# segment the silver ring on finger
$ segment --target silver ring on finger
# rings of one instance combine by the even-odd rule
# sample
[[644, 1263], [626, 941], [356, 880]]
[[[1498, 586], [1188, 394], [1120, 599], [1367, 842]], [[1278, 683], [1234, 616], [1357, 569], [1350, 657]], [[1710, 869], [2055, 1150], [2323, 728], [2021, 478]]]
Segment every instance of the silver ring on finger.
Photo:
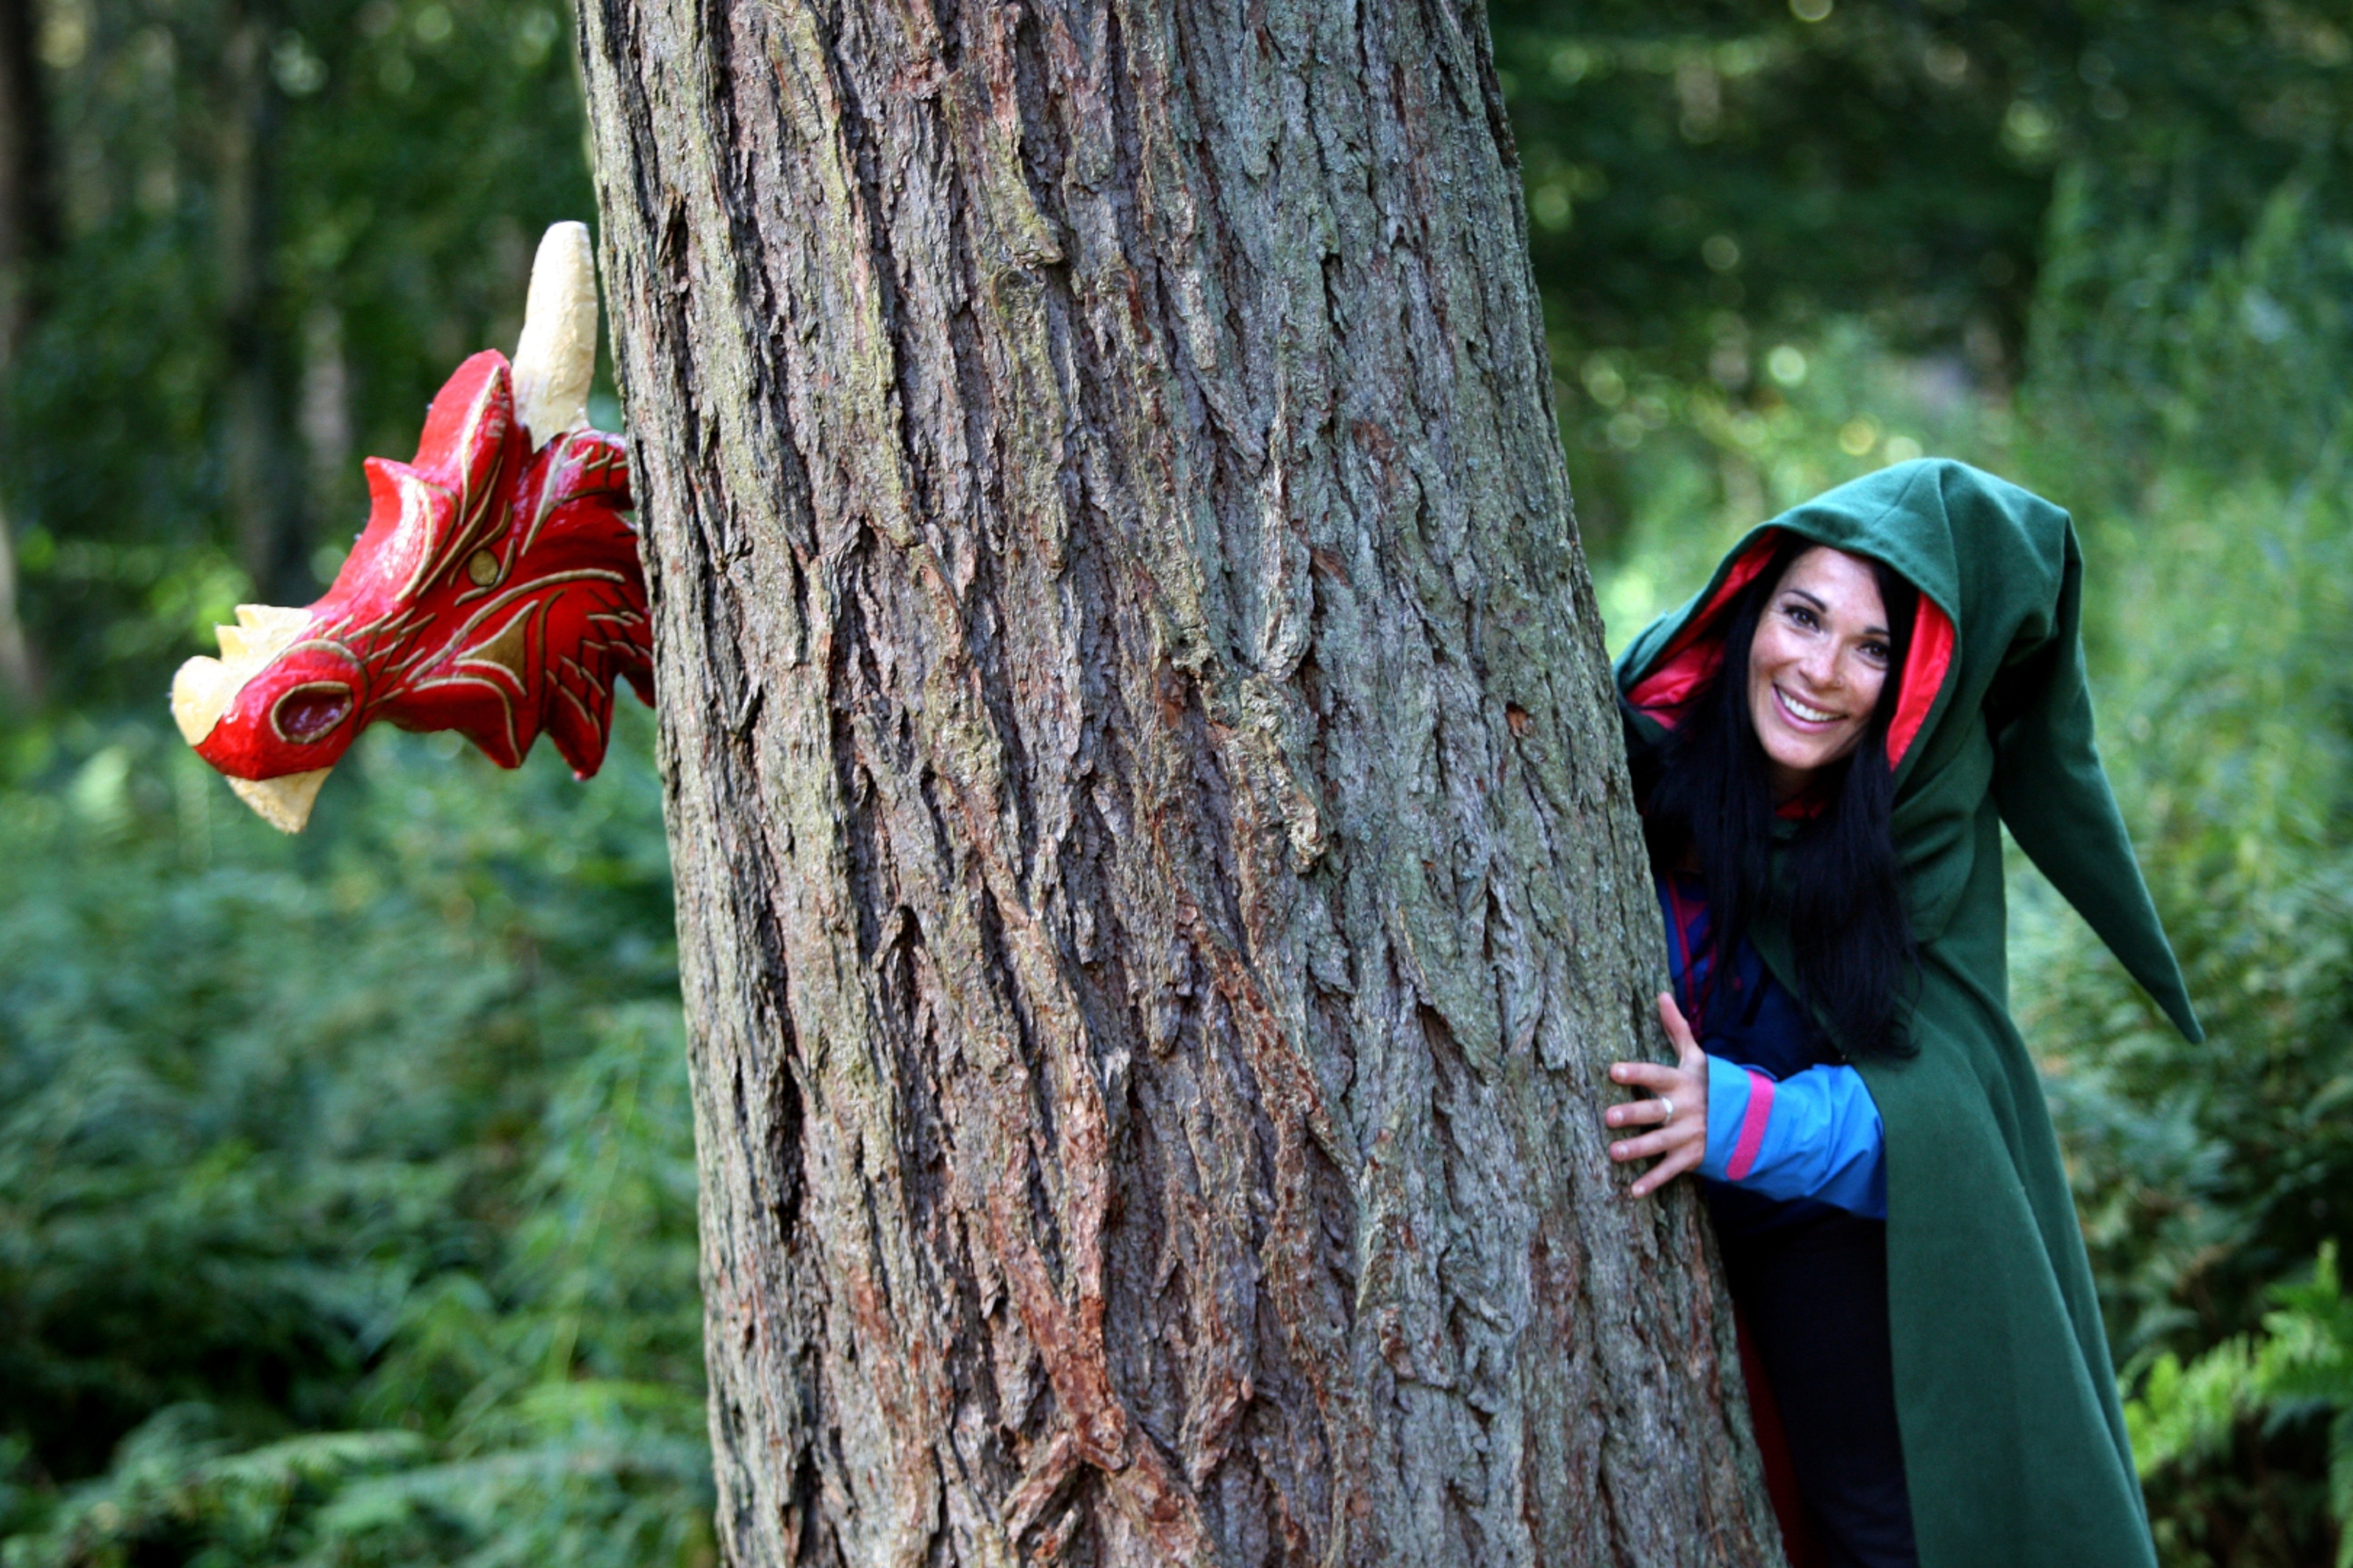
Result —
[[1671, 1122], [1674, 1117], [1675, 1111], [1673, 1103], [1671, 1098], [1662, 1095], [1660, 1102], [1663, 1108], [1662, 1122]]

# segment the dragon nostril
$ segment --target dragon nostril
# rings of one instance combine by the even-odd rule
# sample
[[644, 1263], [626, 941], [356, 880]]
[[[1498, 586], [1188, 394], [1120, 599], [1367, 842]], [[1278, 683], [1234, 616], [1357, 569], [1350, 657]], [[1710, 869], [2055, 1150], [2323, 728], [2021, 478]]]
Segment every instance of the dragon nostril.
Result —
[[311, 743], [322, 738], [350, 713], [353, 705], [352, 689], [339, 682], [316, 682], [294, 688], [280, 698], [271, 711], [271, 724], [281, 739], [296, 743]]

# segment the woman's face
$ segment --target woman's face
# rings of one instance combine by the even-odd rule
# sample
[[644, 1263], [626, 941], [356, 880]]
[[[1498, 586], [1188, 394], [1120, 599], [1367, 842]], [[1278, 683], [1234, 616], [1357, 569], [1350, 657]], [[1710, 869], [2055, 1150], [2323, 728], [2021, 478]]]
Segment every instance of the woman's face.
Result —
[[1776, 798], [1787, 799], [1803, 789], [1815, 772], [1848, 756], [1862, 740], [1887, 676], [1892, 647], [1885, 608], [1871, 565], [1854, 555], [1820, 545], [1796, 557], [1776, 586], [1758, 621], [1749, 660], [1748, 692], [1753, 726], [1766, 754]]

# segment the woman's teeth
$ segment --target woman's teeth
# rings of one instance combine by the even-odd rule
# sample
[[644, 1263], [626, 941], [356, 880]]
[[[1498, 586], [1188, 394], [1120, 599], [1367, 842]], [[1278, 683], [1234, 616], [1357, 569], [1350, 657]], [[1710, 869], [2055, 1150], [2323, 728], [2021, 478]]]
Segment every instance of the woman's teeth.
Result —
[[1830, 721], [1837, 717], [1835, 713], [1814, 708], [1796, 699], [1785, 690], [1776, 687], [1776, 692], [1786, 708], [1795, 716], [1808, 722], [1820, 723]]

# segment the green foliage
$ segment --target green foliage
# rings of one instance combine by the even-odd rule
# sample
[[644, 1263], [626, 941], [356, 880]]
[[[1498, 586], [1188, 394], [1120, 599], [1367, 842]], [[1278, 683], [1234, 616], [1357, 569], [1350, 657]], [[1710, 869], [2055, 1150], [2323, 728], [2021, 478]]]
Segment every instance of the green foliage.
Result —
[[[2183, 424], [2166, 410], [2206, 384], [2207, 364], [2178, 356], [2187, 296], [2207, 288], [2218, 256], [2239, 250], [2291, 184], [2323, 216], [2344, 211], [2353, 40], [2341, 7], [2299, 0], [2180, 6], [2143, 0], [1935, 0], [1920, 5], [1518, 2], [1493, 8], [1500, 65], [1528, 181], [1531, 247], [1546, 297], [1562, 426], [1576, 461], [1579, 521], [1589, 548], [1614, 556], [1636, 519], [1661, 516], [1658, 471], [1708, 461], [1704, 435], [1660, 388], [1707, 389], [1718, 403], [1770, 416], [1784, 391], [1767, 356], [1858, 322], [1876, 343], [2000, 396], [2031, 366], [2042, 423], [2069, 430], [2080, 456], [2139, 472]], [[2301, 247], [2270, 291], [2233, 295], [2244, 342], [2205, 340], [2224, 356], [2298, 357], [2299, 365], [2200, 430], [2216, 454], [2298, 450], [2317, 410], [2343, 404], [2306, 395], [2342, 382], [2342, 251]]]
[[52, 784], [0, 794], [10, 853], [0, 873], [0, 1401], [18, 1463], [1, 1527], [10, 1568], [182, 1557], [212, 1563], [688, 1563], [707, 1557], [708, 1462], [701, 1407], [691, 1152], [662, 837], [642, 714], [631, 711], [603, 777], [584, 790], [550, 756], [511, 776], [436, 741], [372, 735], [330, 786], [316, 841], [282, 841], [257, 822], [180, 746], [148, 730], [96, 734]]
[[[450, 740], [373, 736], [329, 784], [316, 826], [299, 843], [264, 830], [158, 722], [163, 681], [239, 598], [311, 598], [364, 513], [358, 456], [409, 454], [426, 400], [466, 353], [514, 341], [533, 242], [546, 222], [591, 216], [567, 8], [533, 0], [47, 0], [40, 23], [61, 238], [35, 278], [36, 321], [5, 366], [0, 475], [31, 637], [50, 678], [51, 705], [0, 737], [0, 1527], [7, 1562], [691, 1562], [709, 1556], [690, 1141], [665, 853], [642, 714], [629, 713], [603, 777], [583, 790], [550, 757], [502, 776]], [[129, 697], [141, 720], [95, 718]]]
[[2063, 76], [2077, 20], [2053, 8], [2010, 5], [1836, 8], [1811, 22], [1792, 7], [1647, 2], [1514, 5], [1494, 11], [1498, 54], [1528, 176], [1533, 250], [1558, 322], [1588, 343], [1680, 351], [1686, 372], [1704, 373], [1730, 310], [1768, 333], [1807, 329], [1831, 314], [1868, 317], [1880, 334], [1905, 351], [1959, 340], [1973, 316], [2013, 335], [2024, 314], [2053, 149], [2051, 135], [2004, 137], [2014, 104], [2050, 92], [2054, 64]]
[[[2295, 84], [2346, 67], [2343, 35], [2299, 50], [2274, 48], [2244, 77], [2278, 95], [2228, 143], [2189, 120], [2142, 126], [2127, 157], [2068, 169], [2052, 215], [2022, 422], [2029, 468], [2063, 481], [2084, 531], [2096, 605], [2085, 629], [2099, 681], [2105, 754], [2210, 1037], [2186, 1047], [2037, 878], [2021, 876], [2013, 925], [2017, 1007], [2044, 1061], [2115, 1346], [2150, 1410], [2210, 1411], [2245, 1352], [2223, 1350], [2254, 1327], [2272, 1289], [2345, 1233], [2353, 1173], [2353, 507], [2348, 504], [2347, 358], [2353, 330], [2342, 304], [2353, 263], [2353, 171], [2330, 151], [2345, 100], [2297, 93]], [[2302, 1563], [2320, 1556], [2328, 1530], [2320, 1434], [2278, 1422], [2180, 1450], [2149, 1477], [2152, 1510], [2168, 1563]]]
[[2261, 1336], [2224, 1341], [2186, 1365], [2168, 1352], [2150, 1366], [2139, 1397], [2126, 1405], [2126, 1415], [2141, 1473], [2147, 1479], [2187, 1459], [2213, 1457], [2228, 1448], [2250, 1419], [2268, 1412], [2275, 1423], [2303, 1416], [2329, 1419], [2329, 1500], [2341, 1534], [2335, 1560], [2339, 1568], [2353, 1568], [2353, 1305], [2340, 1287], [2337, 1245], [2324, 1243], [2309, 1281], [2274, 1288], [2276, 1309], [2265, 1315]]
[[2285, 486], [2342, 457], [2344, 411], [2353, 357], [2353, 23], [2341, 7], [2302, 4], [2179, 7], [2110, 0], [2085, 8], [2093, 41], [2084, 58], [2094, 109], [2078, 135], [2084, 152], [2066, 165], [2050, 216], [2031, 336], [2037, 421], [2085, 461], [2077, 484], [2105, 487], [2104, 500], [2124, 506], [2158, 465], [2221, 481], [2261, 473]]
[[[1711, 474], [1718, 414], [1774, 418], [1790, 383], [1771, 362], [1859, 327], [1887, 348], [1950, 357], [1947, 378], [2009, 379], [2023, 333], [2055, 142], [2049, 133], [2021, 141], [2004, 127], [2024, 112], [2045, 129], [2052, 63], [2071, 58], [2073, 19], [2056, 8], [2010, 5], [1781, 8], [1713, 3], [1564, 5], [1539, 0], [1494, 9], [1498, 57], [1528, 183], [1531, 249], [1546, 300], [1564, 433], [1576, 458], [1579, 523], [1589, 548], [1614, 554], [1636, 520], [1662, 515], [1661, 471]], [[1736, 509], [1751, 497], [1729, 481], [1713, 498]]]

